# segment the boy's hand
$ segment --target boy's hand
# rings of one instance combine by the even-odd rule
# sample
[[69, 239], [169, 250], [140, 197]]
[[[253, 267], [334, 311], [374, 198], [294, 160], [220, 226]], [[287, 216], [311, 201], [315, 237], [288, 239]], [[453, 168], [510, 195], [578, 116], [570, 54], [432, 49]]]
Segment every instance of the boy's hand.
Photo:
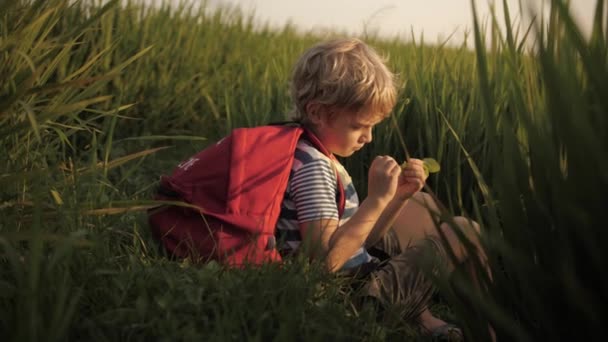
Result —
[[386, 156], [377, 156], [373, 161], [370, 167], [368, 177], [368, 197], [372, 197], [377, 199], [384, 203], [388, 203], [396, 194], [400, 181], [401, 167], [392, 157]]
[[407, 163], [407, 164], [403, 169], [399, 178], [398, 185], [395, 196], [395, 198], [403, 201], [408, 199], [423, 188], [428, 175], [425, 171], [423, 165], [423, 161], [419, 159], [410, 158]]

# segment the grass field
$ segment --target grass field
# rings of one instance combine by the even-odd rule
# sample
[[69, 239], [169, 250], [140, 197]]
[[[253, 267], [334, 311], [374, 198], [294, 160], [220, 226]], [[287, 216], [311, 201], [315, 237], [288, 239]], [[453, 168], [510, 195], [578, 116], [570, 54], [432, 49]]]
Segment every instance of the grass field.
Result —
[[[160, 253], [147, 228], [145, 212], [160, 174], [235, 128], [282, 120], [291, 108], [288, 93], [290, 68], [299, 54], [316, 41], [330, 36], [297, 33], [292, 27], [275, 31], [254, 25], [253, 18], [232, 8], [208, 12], [182, 7], [145, 8], [134, 1], [0, 0], [0, 339], [5, 341], [104, 340], [355, 340], [376, 341], [419, 338], [411, 326], [390, 315], [377, 322], [373, 310], [354, 308], [345, 280], [327, 275], [317, 266], [295, 259], [280, 270], [275, 266], [239, 271], [227, 270], [214, 263], [199, 265], [168, 260]], [[410, 156], [436, 158], [443, 169], [428, 180], [429, 187], [453, 214], [465, 214], [481, 223], [495, 278], [487, 294], [478, 293], [457, 273], [451, 283], [438, 279], [441, 295], [433, 309], [463, 325], [471, 341], [483, 341], [488, 321], [495, 326], [500, 341], [591, 340], [604, 336], [604, 321], [608, 318], [607, 233], [604, 219], [608, 189], [608, 26], [605, 1], [598, 1], [592, 37], [586, 39], [574, 23], [563, 1], [553, 0], [550, 18], [529, 28], [499, 31], [499, 21], [510, 27], [514, 12], [474, 25], [475, 50], [425, 45], [423, 41], [404, 42], [371, 36], [361, 37], [390, 58], [389, 65], [400, 74], [401, 91], [393, 118], [376, 128], [374, 143], [344, 163], [364, 198], [367, 168], [374, 155], [387, 153], [403, 160], [402, 136]], [[490, 34], [494, 44], [483, 45]]]

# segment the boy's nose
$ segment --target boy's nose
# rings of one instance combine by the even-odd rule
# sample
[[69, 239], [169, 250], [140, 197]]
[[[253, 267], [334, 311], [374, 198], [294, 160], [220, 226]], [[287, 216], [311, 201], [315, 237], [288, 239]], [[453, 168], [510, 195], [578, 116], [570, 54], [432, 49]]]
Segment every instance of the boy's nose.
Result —
[[372, 130], [370, 127], [365, 133], [362, 138], [364, 143], [369, 143], [371, 142], [373, 138], [372, 134]]
[[372, 133], [372, 129], [371, 126], [368, 130], [367, 134], [368, 138], [367, 144], [368, 143], [370, 143], [371, 142], [373, 138]]

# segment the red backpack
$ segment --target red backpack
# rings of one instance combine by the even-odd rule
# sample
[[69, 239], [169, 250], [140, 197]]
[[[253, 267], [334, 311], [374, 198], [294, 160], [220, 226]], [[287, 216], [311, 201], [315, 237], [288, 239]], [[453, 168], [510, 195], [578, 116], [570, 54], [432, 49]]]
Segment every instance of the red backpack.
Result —
[[[258, 265], [264, 262], [277, 262], [282, 260], [276, 248], [275, 229], [281, 209], [281, 205], [293, 162], [296, 145], [302, 135], [324, 154], [333, 157], [313, 134], [300, 126], [287, 126], [283, 125], [236, 129], [228, 136], [178, 165], [171, 175], [161, 177], [159, 190], [155, 197], [158, 200], [178, 200], [199, 208], [170, 205], [149, 211], [149, 222], [153, 235], [170, 254], [180, 258], [189, 257], [215, 260], [228, 265], [241, 267], [246, 264]], [[339, 192], [338, 203], [340, 217], [344, 209], [344, 191], [337, 174]]]

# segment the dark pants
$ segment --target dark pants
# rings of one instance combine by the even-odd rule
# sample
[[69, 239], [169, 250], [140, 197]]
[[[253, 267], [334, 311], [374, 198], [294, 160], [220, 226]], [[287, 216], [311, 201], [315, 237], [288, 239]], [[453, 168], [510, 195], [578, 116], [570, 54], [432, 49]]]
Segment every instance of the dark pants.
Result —
[[430, 236], [415, 245], [402, 248], [394, 231], [390, 230], [377, 244], [368, 250], [371, 255], [375, 256], [379, 260], [364, 264], [357, 268], [344, 272], [348, 275], [354, 277], [359, 281], [355, 281], [358, 294], [362, 300], [372, 300], [384, 308], [398, 309], [400, 316], [409, 321], [415, 321], [425, 309], [435, 290], [428, 272], [438, 276], [440, 268], [447, 266], [447, 254], [441, 241], [434, 237]]

